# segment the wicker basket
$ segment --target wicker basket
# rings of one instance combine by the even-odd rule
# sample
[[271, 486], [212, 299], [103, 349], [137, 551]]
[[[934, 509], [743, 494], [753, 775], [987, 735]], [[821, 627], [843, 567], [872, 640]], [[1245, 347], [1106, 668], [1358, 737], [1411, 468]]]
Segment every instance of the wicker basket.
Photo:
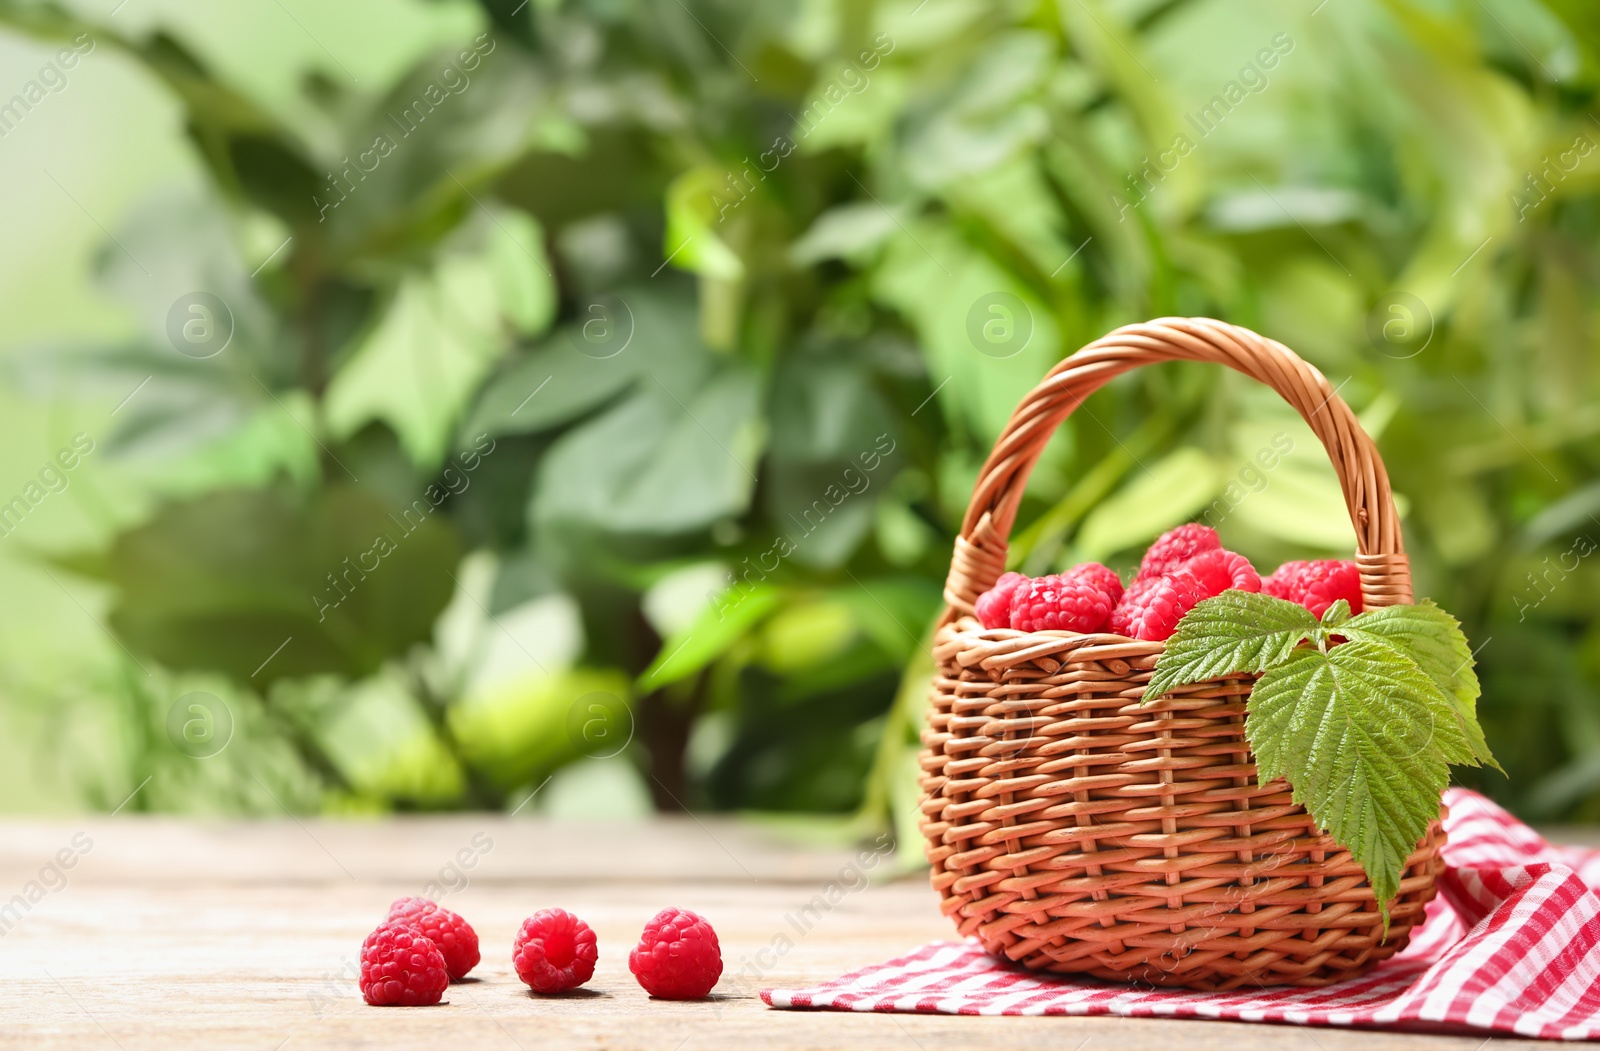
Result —
[[1386, 472], [1370, 438], [1321, 374], [1282, 345], [1240, 328], [1209, 319], [1169, 318], [1119, 329], [1058, 364], [1021, 402], [982, 470], [953, 553], [934, 653], [937, 666], [921, 758], [925, 844], [944, 912], [989, 951], [1030, 969], [1207, 989], [1276, 984], [1322, 985], [1360, 974], [1403, 948], [1434, 892], [1444, 834], [1436, 822], [1408, 862], [1386, 937], [1362, 868], [1312, 821], [1282, 780], [1260, 785], [1244, 733], [1245, 704], [1254, 676], [1242, 675], [1189, 686], [1145, 707], [1140, 698], [1163, 644], [1110, 635], [984, 629], [973, 616], [973, 603], [1003, 572], [1009, 534], [1029, 472], [1054, 429], [1100, 385], [1137, 366], [1176, 359], [1221, 363], [1269, 385], [1298, 410], [1332, 457], [1355, 529], [1364, 602], [1368, 608], [1412, 602], [1409, 572]]

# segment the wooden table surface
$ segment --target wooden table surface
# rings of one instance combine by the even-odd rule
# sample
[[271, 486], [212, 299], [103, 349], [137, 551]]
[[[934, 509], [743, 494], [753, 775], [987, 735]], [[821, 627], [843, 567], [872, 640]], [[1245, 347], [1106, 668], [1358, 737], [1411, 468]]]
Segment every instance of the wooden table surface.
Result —
[[[845, 896], [803, 936], [785, 919], [848, 870], [854, 853], [787, 844], [759, 826], [687, 816], [637, 824], [562, 824], [542, 820], [470, 815], [378, 821], [197, 821], [137, 816], [0, 824], [0, 905], [38, 883], [27, 911], [0, 912], [0, 1047], [120, 1049], [369, 1047], [532, 1051], [545, 1048], [742, 1049], [763, 1047], [872, 1049], [1031, 1048], [1077, 1051], [1297, 1048], [1338, 1051], [1396, 1048], [1478, 1051], [1482, 1037], [1428, 1036], [1238, 1023], [1100, 1018], [981, 1018], [771, 1010], [756, 995], [761, 986], [811, 984], [951, 934], [922, 875], [865, 885]], [[485, 954], [472, 982], [451, 986], [447, 1006], [380, 1010], [363, 1005], [353, 979], [360, 943], [396, 896], [424, 893], [432, 882], [447, 891], [441, 903], [464, 914], [479, 932]], [[651, 1002], [626, 971], [626, 954], [646, 919], [666, 904], [689, 907], [711, 918], [724, 946], [725, 974], [711, 1003]], [[588, 920], [599, 936], [601, 959], [588, 995], [551, 999], [530, 997], [510, 966], [510, 943], [523, 917], [547, 905], [567, 907]], [[781, 958], [771, 948], [782, 933], [795, 943]], [[1535, 1043], [1495, 1038], [1495, 1047]]]

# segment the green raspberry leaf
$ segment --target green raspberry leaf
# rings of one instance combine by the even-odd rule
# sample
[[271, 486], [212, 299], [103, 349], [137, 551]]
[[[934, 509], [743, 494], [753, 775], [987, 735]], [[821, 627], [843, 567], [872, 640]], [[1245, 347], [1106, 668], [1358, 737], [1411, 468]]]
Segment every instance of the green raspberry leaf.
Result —
[[1457, 620], [1429, 599], [1413, 605], [1399, 605], [1366, 612], [1350, 620], [1339, 632], [1348, 638], [1390, 642], [1401, 647], [1438, 686], [1450, 700], [1476, 761], [1503, 771], [1490, 751], [1475, 712], [1480, 686], [1474, 668], [1473, 654]]
[[1387, 640], [1355, 639], [1327, 650], [1299, 648], [1257, 680], [1248, 702], [1246, 732], [1257, 759], [1259, 780], [1288, 779], [1296, 802], [1363, 866], [1374, 891], [1387, 930], [1390, 902], [1398, 892], [1405, 862], [1439, 812], [1439, 798], [1449, 779], [1448, 761], [1471, 751], [1451, 701], [1417, 664]]
[[1230, 590], [1198, 604], [1183, 617], [1166, 646], [1144, 691], [1144, 702], [1152, 701], [1183, 685], [1240, 672], [1260, 672], [1286, 659], [1296, 646], [1318, 629], [1318, 621], [1308, 610], [1298, 604], [1260, 594]]
[[1326, 649], [1333, 636], [1341, 634], [1337, 629], [1350, 619], [1350, 607], [1347, 600], [1339, 599], [1333, 602], [1324, 612], [1316, 629], [1313, 633], [1312, 639], [1319, 649]]

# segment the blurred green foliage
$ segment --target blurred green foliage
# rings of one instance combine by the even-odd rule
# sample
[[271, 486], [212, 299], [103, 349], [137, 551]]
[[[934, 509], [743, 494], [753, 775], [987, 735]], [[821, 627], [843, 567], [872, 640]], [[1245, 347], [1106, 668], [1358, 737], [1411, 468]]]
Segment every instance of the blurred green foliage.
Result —
[[[1488, 738], [1507, 771], [1478, 785], [1533, 818], [1600, 819], [1600, 565], [1600, 394], [1592, 291], [1600, 274], [1600, 131], [1594, 14], [1577, 2], [1125, 2], [488, 0], [427, 5], [454, 15], [424, 55], [381, 83], [357, 79], [336, 57], [358, 41], [327, 39], [288, 106], [220, 75], [175, 19], [134, 31], [73, 5], [3, 0], [0, 22], [52, 45], [86, 39], [142, 69], [175, 97], [203, 181], [157, 194], [117, 219], [97, 263], [98, 286], [133, 319], [123, 340], [24, 348], [13, 360], [22, 389], [118, 399], [96, 455], [136, 470], [150, 507], [86, 548], [26, 536], [42, 572], [93, 582], [117, 661], [77, 676], [13, 682], [13, 705], [113, 713], [110, 739], [65, 764], [91, 800], [110, 806], [149, 777], [134, 806], [224, 809], [518, 806], [558, 770], [570, 797], [645, 797], [660, 807], [750, 808], [909, 821], [926, 654], [952, 539], [980, 463], [1018, 400], [1057, 359], [1119, 324], [1166, 315], [1216, 315], [1281, 339], [1325, 371], [1379, 439], [1402, 506], [1419, 591], [1459, 615], [1479, 652]], [[1031, 480], [1011, 553], [1030, 572], [1097, 557], [1125, 569], [1164, 527], [1204, 515], [1265, 570], [1285, 558], [1349, 554], [1354, 541], [1329, 464], [1291, 410], [1234, 374], [1167, 365], [1118, 379], [1067, 421]], [[168, 711], [191, 688], [221, 697], [232, 718], [228, 747], [201, 761], [173, 746]], [[228, 328], [227, 348], [204, 358], [182, 345], [184, 321]], [[227, 317], [177, 311], [178, 297], [201, 290], [221, 298]], [[38, 731], [64, 752], [75, 726], [46, 718]]]

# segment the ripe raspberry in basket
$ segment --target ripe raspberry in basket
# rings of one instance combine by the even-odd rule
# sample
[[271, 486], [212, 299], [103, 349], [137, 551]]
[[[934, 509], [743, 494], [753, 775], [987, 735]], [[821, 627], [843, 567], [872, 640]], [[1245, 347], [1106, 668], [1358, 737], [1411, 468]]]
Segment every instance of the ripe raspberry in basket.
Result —
[[1217, 532], [1210, 527], [1196, 523], [1188, 523], [1176, 527], [1163, 534], [1152, 543], [1141, 560], [1140, 568], [1134, 579], [1135, 583], [1167, 576], [1183, 564], [1203, 552], [1222, 549]]
[[1204, 552], [1221, 549], [1220, 539], [1213, 528], [1196, 523], [1187, 523], [1169, 530], [1153, 541], [1143, 557], [1139, 568], [1109, 619], [1108, 630], [1130, 637], [1138, 637], [1138, 612], [1149, 608], [1153, 592], [1167, 576], [1188, 560]]
[[1352, 614], [1362, 613], [1363, 608], [1359, 570], [1355, 562], [1348, 560], [1287, 561], [1261, 583], [1262, 593], [1301, 604], [1319, 618], [1337, 600], [1343, 598], [1349, 603]]
[[1239, 590], [1258, 593], [1262, 588], [1262, 580], [1257, 571], [1245, 556], [1225, 549], [1215, 549], [1202, 552], [1182, 564], [1174, 573], [1188, 573], [1201, 580], [1214, 595], [1226, 590]]
[[1104, 630], [1110, 613], [1122, 595], [1122, 582], [1115, 572], [1098, 563], [1083, 563], [1061, 574], [1031, 579], [1019, 573], [1006, 573], [974, 603], [975, 613], [985, 628], [1010, 628], [1023, 631], [1062, 630], [1090, 633]]
[[1010, 626], [1010, 613], [1013, 596], [1019, 588], [1025, 588], [1030, 581], [1024, 574], [1013, 572], [1004, 573], [991, 589], [980, 596], [975, 603], [975, 613], [985, 628], [1005, 628]]
[[1068, 578], [1086, 583], [1102, 591], [1110, 600], [1113, 606], [1120, 600], [1124, 589], [1120, 577], [1113, 571], [1099, 562], [1086, 562], [1075, 566], [1062, 575]]
[[[1219, 548], [1205, 548], [1165, 574], [1138, 581], [1129, 588], [1109, 619], [1109, 630], [1129, 637], [1151, 641], [1164, 641], [1172, 635], [1183, 616], [1202, 601], [1230, 589], [1257, 592], [1262, 588], [1260, 577], [1245, 556]], [[1155, 551], [1179, 532], [1175, 529], [1158, 540], [1151, 550]], [[1167, 565], [1166, 557], [1152, 561], [1147, 553], [1146, 564]], [[1184, 544], [1172, 543], [1166, 545], [1169, 550], [1183, 550]], [[1198, 527], [1214, 538], [1216, 534], [1205, 527]], [[1205, 538], [1190, 532], [1191, 537]]]
[[1010, 627], [1022, 631], [1060, 630], [1088, 633], [1102, 632], [1123, 590], [1119, 577], [1097, 562], [1077, 566], [1063, 574], [1038, 578], [1014, 590], [1010, 613]]

